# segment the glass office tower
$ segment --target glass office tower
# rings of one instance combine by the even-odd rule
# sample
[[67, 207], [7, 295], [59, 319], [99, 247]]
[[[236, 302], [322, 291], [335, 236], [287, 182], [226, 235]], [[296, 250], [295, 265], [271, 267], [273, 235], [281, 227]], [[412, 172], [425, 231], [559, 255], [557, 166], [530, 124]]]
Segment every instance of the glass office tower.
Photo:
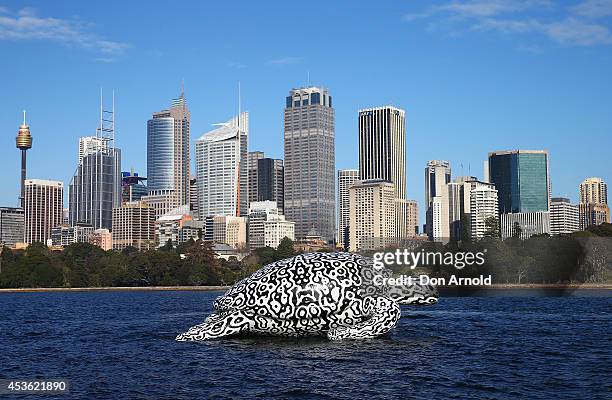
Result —
[[517, 150], [513, 151], [502, 151], [489, 153], [488, 162], [489, 179], [498, 191], [499, 213], [536, 212], [549, 210], [550, 198], [550, 189], [548, 163], [548, 152], [541, 150]]

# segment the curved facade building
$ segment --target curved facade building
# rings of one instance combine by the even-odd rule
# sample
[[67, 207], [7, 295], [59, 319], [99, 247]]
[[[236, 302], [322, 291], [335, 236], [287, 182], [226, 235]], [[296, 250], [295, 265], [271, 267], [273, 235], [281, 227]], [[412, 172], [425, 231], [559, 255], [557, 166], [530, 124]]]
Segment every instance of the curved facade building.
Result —
[[147, 125], [147, 168], [148, 188], [150, 191], [163, 190], [170, 190], [174, 189], [174, 118], [166, 117], [150, 119]]
[[178, 99], [173, 100], [170, 109], [153, 113], [152, 117], [147, 124], [147, 167], [148, 189], [150, 194], [155, 195], [171, 192], [169, 210], [190, 203], [189, 189], [190, 185], [190, 178], [189, 167], [190, 163], [189, 150], [189, 126], [190, 116], [183, 92]]
[[247, 215], [248, 191], [247, 147], [248, 135], [248, 113], [242, 112], [239, 119], [235, 117], [223, 124], [218, 128], [203, 135], [196, 142], [196, 182], [198, 193], [199, 215], [202, 220], [209, 216], [240, 216]]

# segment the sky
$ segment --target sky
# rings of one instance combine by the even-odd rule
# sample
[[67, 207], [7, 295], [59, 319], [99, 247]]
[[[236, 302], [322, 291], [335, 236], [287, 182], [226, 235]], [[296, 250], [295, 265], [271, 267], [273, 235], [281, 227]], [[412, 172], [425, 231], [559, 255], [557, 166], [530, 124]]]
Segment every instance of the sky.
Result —
[[192, 155], [194, 140], [238, 112], [238, 85], [240, 81], [242, 109], [250, 112], [249, 151], [262, 150], [270, 157], [283, 158], [283, 109], [289, 89], [310, 84], [326, 86], [332, 95], [336, 116], [336, 168], [358, 168], [357, 113], [360, 108], [391, 104], [406, 110], [407, 196], [417, 200], [423, 217], [424, 167], [430, 159], [449, 160], [453, 176], [472, 175], [483, 178], [483, 163], [489, 151], [515, 149], [544, 149], [549, 151], [552, 194], [577, 201], [579, 182], [594, 175], [612, 184], [612, 0], [558, 1], [535, 0], [451, 1], [382, 1], [363, 3], [349, 1], [267, 2], [239, 1], [230, 2], [20, 1], [0, 2], [0, 206], [18, 205], [20, 156], [14, 141], [25, 108], [34, 146], [28, 153], [28, 178], [61, 180], [67, 188], [77, 164], [79, 136], [93, 135], [98, 124], [100, 88], [110, 104], [111, 92], [115, 92], [116, 144], [122, 151], [122, 169], [146, 174], [146, 123], [153, 112], [168, 108], [184, 80], [191, 117]]

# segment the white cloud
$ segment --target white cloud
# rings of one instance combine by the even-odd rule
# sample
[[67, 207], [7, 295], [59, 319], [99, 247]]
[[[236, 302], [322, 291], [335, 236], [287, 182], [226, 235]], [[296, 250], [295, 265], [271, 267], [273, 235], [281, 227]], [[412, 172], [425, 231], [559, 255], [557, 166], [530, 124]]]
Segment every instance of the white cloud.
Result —
[[277, 65], [283, 65], [294, 64], [298, 63], [303, 59], [300, 57], [284, 57], [275, 59], [269, 61], [268, 64]]
[[535, 8], [546, 8], [551, 7], [551, 3], [547, 0], [474, 0], [470, 1], [454, 1], [446, 4], [434, 5], [422, 12], [409, 14], [404, 15], [404, 19], [408, 21], [430, 17], [439, 14], [444, 14], [455, 17], [469, 18], [490, 17], [505, 14], [519, 12]]
[[130, 46], [126, 43], [108, 40], [90, 32], [82, 21], [39, 16], [33, 8], [23, 8], [14, 15], [10, 15], [7, 9], [0, 9], [0, 40], [6, 40], [23, 41], [30, 40], [51, 41], [70, 46], [75, 46], [97, 52], [104, 56], [100, 58], [109, 61], [121, 54]]
[[473, 27], [474, 29], [485, 30], [495, 30], [502, 33], [539, 33], [558, 43], [582, 46], [586, 46], [612, 44], [612, 36], [608, 28], [602, 25], [581, 21], [574, 18], [568, 18], [564, 20], [548, 23], [544, 23], [534, 19], [524, 20], [504, 20], [491, 18], [483, 20]]
[[583, 17], [595, 19], [607, 17], [612, 15], [612, 0], [587, 0], [579, 4], [578, 4], [572, 8], [572, 11], [578, 15]]
[[[404, 16], [406, 21], [413, 21], [420, 18], [427, 18], [431, 19], [440, 15], [444, 21], [453, 23], [456, 30], [461, 28], [474, 31], [495, 31], [505, 34], [538, 34], [543, 35], [551, 40], [564, 45], [586, 46], [605, 45], [612, 44], [612, 34], [606, 25], [596, 23], [591, 19], [600, 18], [612, 15], [612, 0], [587, 0], [575, 6], [544, 17], [541, 16], [542, 12], [552, 10], [555, 6], [548, 1], [540, 0], [528, 0], [522, 1], [500, 0], [488, 1], [477, 0], [468, 2], [454, 2], [433, 6], [423, 12]], [[537, 11], [539, 15], [537, 19], [527, 14], [527, 11]]]

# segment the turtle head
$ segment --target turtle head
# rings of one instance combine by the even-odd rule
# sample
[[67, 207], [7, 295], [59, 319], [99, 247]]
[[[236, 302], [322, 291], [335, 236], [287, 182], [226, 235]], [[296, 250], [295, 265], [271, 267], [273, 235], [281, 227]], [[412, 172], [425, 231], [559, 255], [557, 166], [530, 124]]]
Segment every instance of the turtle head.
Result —
[[432, 285], [422, 285], [414, 283], [410, 285], [395, 285], [389, 286], [388, 295], [395, 301], [400, 304], [411, 305], [431, 305], [437, 303], [439, 296], [437, 289]]

